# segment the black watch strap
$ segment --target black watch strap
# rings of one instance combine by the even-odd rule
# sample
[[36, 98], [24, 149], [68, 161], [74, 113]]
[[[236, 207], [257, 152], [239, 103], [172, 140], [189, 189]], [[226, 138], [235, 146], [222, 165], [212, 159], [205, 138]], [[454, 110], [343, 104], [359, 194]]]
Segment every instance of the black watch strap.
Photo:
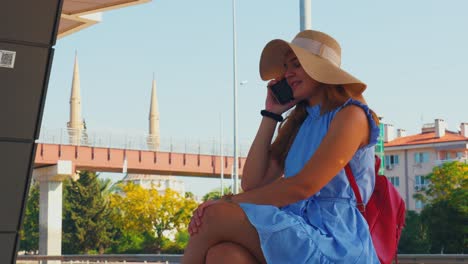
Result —
[[271, 118], [278, 122], [282, 122], [284, 120], [282, 116], [278, 114], [265, 110], [261, 110], [261, 114], [262, 116]]

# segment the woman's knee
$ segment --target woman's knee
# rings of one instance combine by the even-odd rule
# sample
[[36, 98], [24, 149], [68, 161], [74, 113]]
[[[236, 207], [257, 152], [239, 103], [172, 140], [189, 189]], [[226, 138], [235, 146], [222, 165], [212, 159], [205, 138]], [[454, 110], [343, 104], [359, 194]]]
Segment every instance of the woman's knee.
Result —
[[217, 244], [209, 249], [206, 256], [206, 264], [214, 264], [223, 263], [227, 264], [232, 263], [258, 263], [254, 256], [245, 248], [237, 244], [230, 242], [224, 242]]
[[210, 224], [211, 223], [219, 225], [221, 222], [225, 220], [230, 218], [233, 213], [233, 207], [231, 204], [221, 203], [219, 204], [215, 204], [208, 207], [204, 209], [203, 215], [202, 218], [202, 223]]

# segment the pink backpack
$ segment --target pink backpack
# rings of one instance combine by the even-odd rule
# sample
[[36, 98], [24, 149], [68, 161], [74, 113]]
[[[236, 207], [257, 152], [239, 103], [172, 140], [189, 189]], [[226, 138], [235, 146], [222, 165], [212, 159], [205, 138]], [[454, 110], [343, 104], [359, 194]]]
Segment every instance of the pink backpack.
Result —
[[383, 175], [378, 174], [381, 162], [380, 158], [376, 155], [375, 160], [376, 181], [374, 190], [366, 206], [363, 204], [361, 196], [353, 174], [349, 164], [346, 165], [345, 169], [347, 177], [355, 194], [358, 208], [367, 221], [374, 246], [379, 259], [382, 264], [392, 263], [393, 258], [398, 264], [397, 255], [398, 244], [402, 230], [405, 224], [405, 216], [406, 210], [404, 201], [392, 183]]

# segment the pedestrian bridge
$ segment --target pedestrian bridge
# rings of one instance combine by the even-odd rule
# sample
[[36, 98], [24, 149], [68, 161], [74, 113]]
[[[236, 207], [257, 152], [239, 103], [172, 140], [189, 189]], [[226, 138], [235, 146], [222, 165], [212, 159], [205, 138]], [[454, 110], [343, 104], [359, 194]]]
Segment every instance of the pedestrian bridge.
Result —
[[[42, 143], [38, 143], [36, 151], [34, 169], [56, 165], [61, 160], [71, 161], [73, 171], [81, 171], [114, 172], [167, 175], [187, 176], [208, 177], [213, 178], [220, 177], [222, 171], [226, 178], [230, 178], [232, 173], [233, 157], [193, 153], [179, 153], [167, 151], [134, 150], [128, 149], [87, 146], [69, 145]], [[238, 157], [239, 175], [241, 175], [246, 157]]]

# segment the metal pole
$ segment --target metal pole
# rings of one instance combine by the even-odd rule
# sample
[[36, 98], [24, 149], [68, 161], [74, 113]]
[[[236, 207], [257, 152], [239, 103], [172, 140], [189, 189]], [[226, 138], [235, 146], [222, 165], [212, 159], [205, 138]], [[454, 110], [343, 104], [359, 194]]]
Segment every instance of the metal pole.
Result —
[[234, 168], [232, 165], [231, 170], [231, 184], [232, 182], [231, 187], [231, 191], [233, 194], [235, 190], [234, 189], [234, 178], [235, 180], [234, 175]]
[[233, 85], [234, 107], [234, 133], [233, 137], [234, 141], [234, 147], [233, 145], [234, 153], [233, 171], [234, 181], [234, 194], [238, 193], [238, 161], [237, 138], [237, 87], [236, 54], [236, 31], [235, 8], [235, 0], [232, 0], [232, 8], [233, 30]]
[[302, 31], [308, 29], [312, 29], [311, 14], [311, 0], [300, 0], [300, 31]]
[[223, 142], [222, 118], [220, 114], [220, 170], [221, 188], [221, 195], [224, 195], [224, 187], [223, 183], [224, 179], [224, 167]]

